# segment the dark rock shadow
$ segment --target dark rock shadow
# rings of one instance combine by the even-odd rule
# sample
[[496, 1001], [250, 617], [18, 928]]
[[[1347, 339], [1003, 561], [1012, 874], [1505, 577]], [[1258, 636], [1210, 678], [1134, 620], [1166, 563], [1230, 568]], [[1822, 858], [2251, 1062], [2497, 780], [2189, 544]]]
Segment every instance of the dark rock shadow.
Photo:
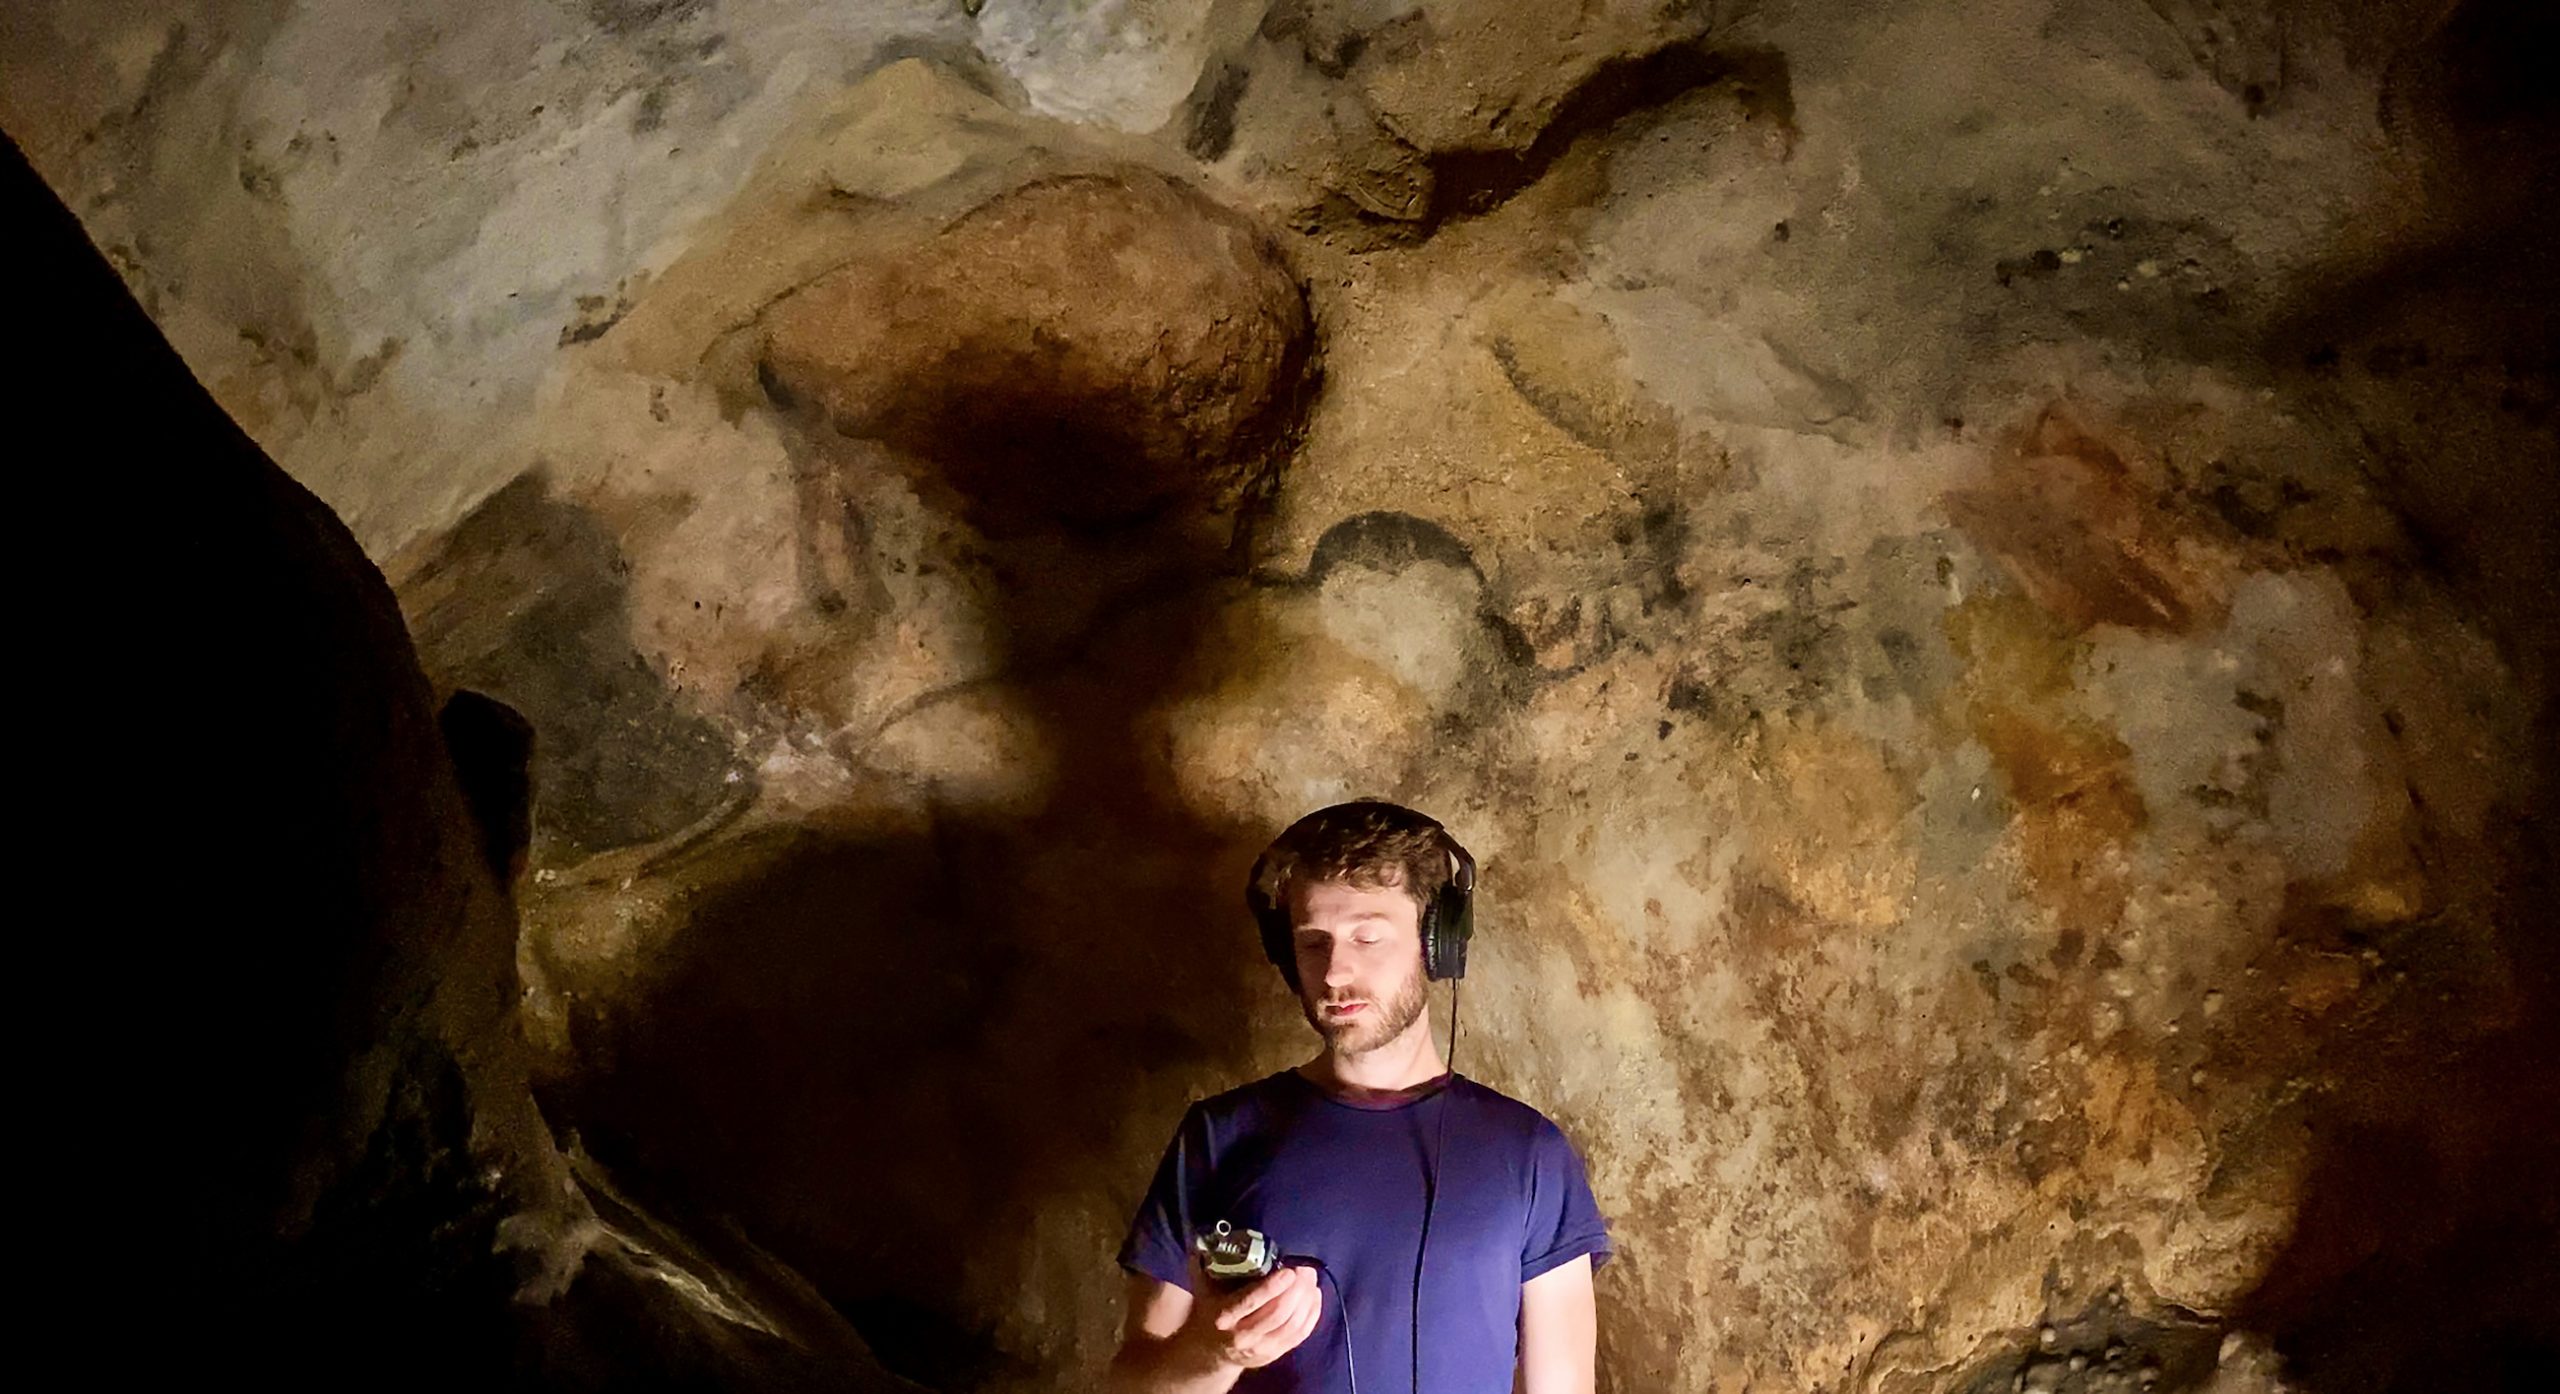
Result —
[[[2427, 145], [2438, 174], [2437, 236], [2346, 283], [2313, 286], [2273, 322], [2262, 351], [2299, 393], [2352, 421], [2374, 458], [2364, 468], [2411, 537], [2409, 569], [2450, 590], [2497, 641], [2524, 701], [2538, 706], [2525, 738], [2518, 801], [2489, 815], [2492, 836], [2420, 845], [2421, 856], [2473, 931], [2423, 922], [2406, 942], [2345, 946], [2383, 952], [2406, 984], [2379, 1018], [2321, 1043], [2323, 1073], [2346, 1082], [2307, 1105], [2302, 1127], [2311, 1162], [2291, 1237], [2235, 1320], [2272, 1338], [2290, 1381], [2315, 1394], [2560, 1388], [2560, 946], [2551, 909], [2560, 890], [2560, 842], [2547, 803], [2560, 784], [2560, 712], [2548, 695], [2560, 668], [2560, 532], [2548, 503], [2560, 486], [2560, 444], [2551, 407], [2560, 370], [2553, 348], [2560, 282], [2547, 231], [2560, 206], [2560, 102], [2544, 70], [2555, 19], [2549, 7], [2504, 0], [2468, 0], [2445, 9], [2423, 41], [2390, 64], [2382, 116], [2399, 135]], [[2487, 968], [2458, 959], [2474, 934], [2498, 960]]]
[[2295, 1385], [2316, 1394], [2375, 1394], [2444, 1389], [2520, 1391], [2560, 1388], [2560, 1055], [2545, 1002], [2534, 1009], [2540, 1019], [2444, 1061], [2411, 1067], [2392, 1082], [2416, 1107], [2379, 1114], [2358, 1108], [2315, 1124], [2315, 1157], [2290, 1243], [2238, 1316], [2241, 1326], [2269, 1332]]
[[2555, 861], [2551, 822], [2539, 808], [2556, 768], [2546, 745], [2532, 802], [2503, 810], [2495, 832], [2471, 847], [2422, 842], [2422, 855], [2480, 897], [2402, 932], [2367, 933], [2351, 923], [2306, 925], [2294, 931], [2389, 965], [2394, 987], [2375, 1012], [2322, 1037], [2315, 1072], [2334, 1086], [2310, 1094], [2295, 1121], [2309, 1163], [2288, 1240], [2233, 1317], [2235, 1328], [2263, 1334], [2282, 1358], [2287, 1383], [2311, 1394], [2408, 1394], [2428, 1390], [2544, 1390], [2560, 1386], [2560, 942], [2550, 934]]
[[[108, 1382], [162, 1388], [249, 1372], [265, 1388], [898, 1391], [838, 1315], [798, 1299], [806, 1284], [735, 1246], [702, 1244], [614, 1199], [600, 1170], [557, 1154], [523, 1080], [510, 880], [523, 859], [530, 726], [503, 705], [465, 693], [438, 708], [387, 583], [329, 509], [275, 466], [197, 383], [13, 146], [0, 141], [0, 199], [33, 285], [28, 323], [55, 346], [10, 379], [5, 399], [22, 420], [58, 411], [88, 424], [82, 468], [52, 473], [41, 513], [74, 523], [88, 577], [37, 646], [79, 685], [79, 719], [144, 739], [39, 741], [34, 772], [52, 800], [33, 862], [85, 905], [77, 929], [44, 937], [18, 965], [52, 990], [97, 994], [98, 1005], [31, 1074], [38, 1210], [30, 1259], [46, 1273], [36, 1319], [74, 1363], [113, 1368]], [[111, 546], [76, 526], [113, 519]]]
[[[277, 468], [205, 392], [13, 144], [0, 140], [0, 205], [31, 287], [24, 322], [50, 345], [10, 374], [4, 396], [14, 420], [84, 422], [82, 464], [40, 478], [31, 516], [51, 519], [29, 576], [77, 569], [88, 578], [39, 619], [34, 648], [70, 688], [39, 706], [72, 719], [37, 741], [31, 777], [47, 794], [28, 862], [79, 910], [17, 963], [46, 994], [98, 992], [98, 1011], [37, 1013], [45, 1063], [29, 1075], [37, 1214], [32, 1259], [53, 1276], [35, 1319], [79, 1358], [112, 1360], [119, 1380], [156, 1386], [249, 1367], [290, 1388], [346, 1375], [365, 1336], [395, 1341], [435, 1371], [503, 1371], [508, 1264], [491, 1259], [491, 1228], [513, 1199], [474, 1162], [474, 1112], [487, 1154], [539, 1165], [501, 1107], [504, 1068], [469, 1058], [418, 1008], [432, 982], [450, 1020], [477, 1005], [503, 1017], [511, 926], [468, 835], [461, 796], [390, 590], [331, 511]], [[94, 729], [155, 733], [99, 745], [68, 733]]]

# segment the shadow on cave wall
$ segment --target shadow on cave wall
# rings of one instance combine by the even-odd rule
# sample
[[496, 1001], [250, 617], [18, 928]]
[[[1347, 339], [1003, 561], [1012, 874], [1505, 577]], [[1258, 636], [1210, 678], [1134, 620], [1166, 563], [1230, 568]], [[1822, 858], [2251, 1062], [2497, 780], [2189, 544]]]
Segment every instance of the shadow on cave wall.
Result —
[[[610, 1025], [558, 1107], [596, 1150], [668, 1186], [688, 1209], [723, 1212], [808, 1276], [902, 1374], [954, 1390], [1019, 1373], [991, 1330], [973, 1329], [962, 1294], [1028, 1282], [1034, 1228], [1050, 1194], [1097, 1178], [1116, 1146], [1137, 1074], [1187, 1065], [1236, 1069], [1253, 993], [1267, 990], [1245, 950], [1230, 873], [1251, 830], [1211, 826], [1162, 797], [1169, 780], [1133, 725], [1160, 697], [1175, 662], [1112, 666], [1109, 681], [1033, 681], [1037, 734], [1060, 764], [1045, 806], [1020, 819], [941, 813], [927, 835], [899, 838], [817, 827], [751, 833], [668, 873], [694, 889], [696, 905], [669, 958], [653, 967], [642, 1010]], [[1170, 590], [1143, 604], [1144, 651], [1172, 660], [1196, 639], [1218, 594], [1203, 555], [1158, 557]], [[1006, 632], [1037, 632], [1052, 626], [1037, 575], [1013, 578], [1004, 594]], [[1106, 1251], [1094, 1252], [1093, 1282], [1113, 1282]]]
[[2559, 19], [2543, 4], [2472, 0], [2450, 7], [2426, 41], [2393, 64], [2384, 116], [2433, 148], [2443, 234], [2345, 285], [2321, 285], [2278, 323], [2264, 349], [2302, 398], [2329, 401], [2358, 423], [2375, 455], [2370, 474], [2409, 530], [2418, 562], [2490, 630], [2524, 687], [2540, 690], [2521, 805], [2493, 813], [2494, 834], [2477, 844], [2420, 846], [2431, 875], [2467, 892], [2457, 910], [2485, 924], [2509, 985], [2504, 1003], [2465, 1001], [2463, 984], [2498, 978], [2454, 961], [2464, 937], [2426, 919], [2409, 935], [2369, 937], [2350, 925], [2290, 925], [2338, 950], [2378, 955], [2405, 983], [2383, 1014], [2321, 1042], [2324, 1070], [2353, 1083], [2311, 1107], [2304, 1124], [2311, 1162], [2291, 1237], [2235, 1320], [2272, 1338], [2291, 1382], [2316, 1394], [2560, 1388], [2560, 937], [2552, 933], [2560, 848], [2547, 803], [2560, 784], [2560, 716], [2549, 696], [2560, 667], [2560, 540], [2548, 502], [2560, 485], [2553, 406], [2560, 383], [2560, 270], [2546, 244], [2560, 205], [2560, 99], [2543, 68]]
[[[864, 524], [843, 475], [892, 463], [915, 472], [920, 491], [991, 538], [989, 642], [1052, 776], [1037, 803], [995, 811], [937, 803], [928, 828], [913, 834], [831, 823], [769, 827], [709, 838], [653, 862], [651, 877], [683, 888], [683, 926], [610, 1011], [571, 1009], [579, 1061], [543, 1095], [547, 1113], [598, 1157], [681, 1213], [720, 1216], [806, 1276], [897, 1372], [942, 1389], [971, 1389], [1047, 1374], [1021, 1337], [988, 1325], [1018, 1291], [1058, 1292], [1062, 1280], [1117, 1286], [1110, 1250], [1146, 1176], [1124, 1173], [1129, 1129], [1170, 1132], [1174, 1117], [1134, 1116], [1145, 1083], [1166, 1074], [1230, 1078], [1246, 1067], [1247, 1019], [1273, 991], [1239, 907], [1241, 869], [1268, 830], [1221, 826], [1175, 801], [1164, 754], [1141, 729], [1238, 585], [1241, 537], [1305, 406], [1312, 352], [1302, 337], [1280, 356], [1282, 391], [1210, 461], [1167, 458], [1195, 436], [1127, 424], [1147, 402], [1081, 371], [1049, 381], [1002, 356], [952, 355], [892, 406], [898, 441], [854, 436], [766, 373], [765, 389], [795, 457], [806, 601], [841, 626], [877, 619]], [[1215, 508], [1165, 482], [1184, 468], [1244, 486]], [[1110, 1233], [1058, 1221], [1096, 1205], [1106, 1197]], [[609, 557], [571, 560], [608, 589], [619, 584]]]
[[[951, 1390], [1018, 1373], [994, 1332], [975, 1328], [965, 1295], [1032, 1283], [1034, 1228], [1051, 1195], [1106, 1175], [1139, 1073], [1173, 1067], [1240, 1068], [1241, 1023], [1257, 990], [1228, 881], [1244, 831], [1207, 826], [1162, 800], [1128, 724], [1153, 687], [1136, 675], [1114, 693], [1044, 703], [1042, 731], [1066, 764], [1048, 805], [1020, 822], [945, 815], [926, 836], [903, 839], [802, 827], [749, 835], [675, 875], [699, 887], [697, 907], [671, 956], [653, 969], [641, 1011], [612, 1025], [559, 1106], [595, 1150], [669, 1186], [687, 1210], [722, 1212], [809, 1277], [902, 1374]], [[1114, 1282], [1106, 1248], [1089, 1254], [1094, 1283]], [[1133, 1198], [1144, 1176], [1113, 1178]], [[1167, 616], [1170, 642], [1188, 617]]]
[[[1233, 586], [1241, 551], [1176, 508], [1062, 521], [1051, 505], [1072, 494], [1072, 468], [1038, 477], [1036, 491], [994, 499], [996, 603], [989, 627], [1056, 775], [1041, 806], [1010, 817], [943, 810], [914, 836], [830, 824], [719, 832], [755, 789], [723, 740], [633, 646], [622, 550], [598, 515], [528, 475], [475, 509], [413, 574], [406, 597], [435, 672], [500, 694], [534, 718], [538, 862], [674, 841], [651, 858], [650, 876], [685, 888], [686, 923], [628, 1000], [600, 1010], [572, 1005], [578, 1060], [540, 1092], [549, 1119], [653, 1209], [731, 1229], [807, 1277], [897, 1372], [947, 1390], [1033, 1373], [977, 1316], [969, 1296], [1033, 1281], [1034, 1226], [1053, 1195], [1080, 1187], [1134, 1203], [1145, 1176], [1119, 1174], [1136, 1081], [1170, 1069], [1225, 1076], [1244, 1068], [1242, 1022], [1272, 989], [1240, 918], [1237, 878], [1265, 831], [1212, 825], [1170, 800], [1163, 759], [1138, 729]], [[836, 592], [862, 584], [863, 524], [837, 475], [878, 452], [787, 414], [800, 476], [804, 567]], [[1011, 402], [995, 412], [1024, 424], [985, 453], [1023, 473], [1048, 460], [1107, 461], [1134, 448], [1119, 432], [1038, 403]], [[982, 465], [964, 477], [982, 492], [1001, 489], [1006, 471]], [[1111, 1235], [1082, 1257], [1106, 1284]], [[1000, 431], [982, 419], [954, 437], [983, 444]], [[841, 624], [875, 618], [852, 605]]]

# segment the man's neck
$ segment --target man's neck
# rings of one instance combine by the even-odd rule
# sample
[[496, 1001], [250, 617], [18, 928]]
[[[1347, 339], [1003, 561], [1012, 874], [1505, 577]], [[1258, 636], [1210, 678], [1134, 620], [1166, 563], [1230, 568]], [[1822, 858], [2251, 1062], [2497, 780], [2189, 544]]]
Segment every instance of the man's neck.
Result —
[[1300, 1074], [1330, 1091], [1353, 1098], [1396, 1095], [1438, 1078], [1447, 1071], [1431, 1027], [1431, 1014], [1426, 1010], [1404, 1033], [1372, 1050], [1356, 1056], [1342, 1056], [1328, 1050], [1298, 1069]]

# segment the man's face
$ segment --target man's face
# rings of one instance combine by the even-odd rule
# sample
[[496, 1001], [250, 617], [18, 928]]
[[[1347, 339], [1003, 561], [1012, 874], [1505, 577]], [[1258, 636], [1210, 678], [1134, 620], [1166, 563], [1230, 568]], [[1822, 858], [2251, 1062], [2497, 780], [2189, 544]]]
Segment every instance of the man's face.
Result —
[[1336, 1057], [1362, 1055], [1398, 1038], [1420, 1017], [1427, 1002], [1416, 901], [1400, 887], [1359, 887], [1337, 882], [1321, 882], [1291, 889], [1290, 906], [1302, 1009]]

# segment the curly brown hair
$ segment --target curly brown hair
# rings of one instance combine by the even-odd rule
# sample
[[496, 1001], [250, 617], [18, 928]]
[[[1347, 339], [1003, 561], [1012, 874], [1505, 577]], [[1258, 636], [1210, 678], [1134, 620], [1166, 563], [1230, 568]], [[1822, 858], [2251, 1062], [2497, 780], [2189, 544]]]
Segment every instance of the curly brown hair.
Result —
[[1257, 861], [1249, 887], [1249, 900], [1259, 897], [1260, 906], [1285, 907], [1292, 888], [1331, 881], [1367, 888], [1400, 887], [1422, 908], [1453, 878], [1446, 833], [1438, 822], [1409, 808], [1378, 799], [1362, 799], [1321, 809], [1298, 820], [1280, 835]]

